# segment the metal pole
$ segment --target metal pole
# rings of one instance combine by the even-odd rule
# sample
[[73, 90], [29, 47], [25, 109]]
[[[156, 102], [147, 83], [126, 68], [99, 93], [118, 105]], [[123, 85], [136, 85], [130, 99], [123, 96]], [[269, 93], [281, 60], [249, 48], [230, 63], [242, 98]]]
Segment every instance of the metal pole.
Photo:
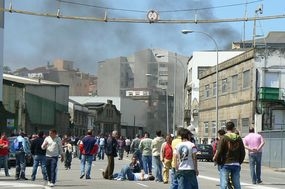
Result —
[[167, 126], [167, 134], [169, 134], [169, 117], [168, 112], [169, 114], [168, 107], [168, 96], [167, 89], [165, 90], [166, 98], [166, 110], [167, 124], [166, 122]]
[[208, 37], [214, 42], [216, 50], [216, 120], [215, 131], [214, 135], [216, 139], [217, 138], [217, 134], [219, 121], [218, 116], [219, 115], [218, 108], [219, 103], [218, 94], [219, 96], [218, 91], [219, 93], [218, 86], [219, 88], [218, 81], [218, 65], [219, 61], [218, 56], [219, 55], [218, 52], [219, 51], [218, 46], [216, 41], [211, 35], [207, 33], [202, 31], [188, 30], [182, 30], [181, 32], [184, 34], [192, 33], [197, 32], [195, 33], [200, 33], [206, 35]]
[[176, 69], [177, 59], [177, 55], [175, 52], [175, 58], [174, 73], [174, 81], [173, 96], [173, 129], [172, 127], [173, 131], [173, 133], [176, 137], [175, 131], [176, 117]]

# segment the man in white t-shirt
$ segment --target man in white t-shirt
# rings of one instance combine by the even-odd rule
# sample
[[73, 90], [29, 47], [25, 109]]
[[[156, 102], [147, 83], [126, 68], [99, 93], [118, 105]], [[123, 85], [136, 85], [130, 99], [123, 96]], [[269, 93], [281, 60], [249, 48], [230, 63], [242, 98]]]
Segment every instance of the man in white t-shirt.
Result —
[[175, 161], [176, 176], [178, 180], [178, 188], [181, 189], [189, 188], [194, 189], [198, 189], [198, 184], [197, 177], [199, 173], [198, 171], [197, 164], [197, 159], [196, 157], [197, 149], [194, 143], [190, 142], [189, 134], [190, 131], [186, 129], [182, 129], [181, 134], [180, 132], [182, 142], [179, 143], [175, 146], [174, 151], [174, 156], [176, 156]]

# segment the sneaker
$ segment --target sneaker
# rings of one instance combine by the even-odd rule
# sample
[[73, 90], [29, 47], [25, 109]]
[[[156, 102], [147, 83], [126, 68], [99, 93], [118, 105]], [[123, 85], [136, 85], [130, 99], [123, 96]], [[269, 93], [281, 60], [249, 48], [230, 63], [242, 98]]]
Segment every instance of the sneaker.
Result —
[[54, 183], [49, 183], [51, 184], [48, 186], [53, 187], [56, 185]]
[[82, 174], [80, 177], [81, 180], [85, 175], [86, 174]]
[[124, 181], [124, 179], [122, 178], [118, 178], [117, 181]]
[[47, 184], [49, 187], [51, 185], [50, 181], [48, 181]]
[[262, 182], [262, 180], [260, 180], [256, 182], [258, 183], [256, 184], [261, 184]]
[[90, 176], [86, 176], [86, 179], [91, 179], [91, 177]]

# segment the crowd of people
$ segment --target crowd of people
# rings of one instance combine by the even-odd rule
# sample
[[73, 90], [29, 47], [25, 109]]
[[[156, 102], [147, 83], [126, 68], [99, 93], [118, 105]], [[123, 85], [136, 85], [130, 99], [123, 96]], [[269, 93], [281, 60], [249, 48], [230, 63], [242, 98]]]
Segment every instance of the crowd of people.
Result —
[[[26, 167], [25, 156], [29, 153], [33, 155], [33, 167], [31, 177], [32, 181], [36, 180], [38, 166], [41, 166], [42, 178], [47, 181], [49, 187], [55, 186], [57, 177], [57, 166], [59, 160], [63, 162], [66, 169], [71, 169], [72, 158], [80, 158], [80, 173], [79, 178], [91, 179], [92, 161], [97, 159], [102, 160], [107, 157], [106, 169], [101, 173], [104, 179], [123, 181], [121, 180], [139, 181], [152, 180], [166, 184], [170, 183], [170, 189], [199, 189], [197, 177], [199, 174], [196, 154], [198, 150], [191, 131], [182, 127], [178, 127], [175, 138], [172, 134], [163, 136], [161, 131], [156, 131], [156, 136], [151, 139], [149, 133], [145, 132], [143, 136], [137, 134], [134, 139], [124, 138], [115, 130], [106, 136], [102, 134], [94, 136], [92, 130], [88, 130], [85, 136], [80, 138], [67, 136], [59, 137], [57, 130], [51, 129], [46, 137], [42, 131], [32, 137], [28, 144], [24, 132], [20, 132], [11, 145], [5, 133], [1, 133], [0, 146], [0, 167], [4, 168], [6, 176], [10, 176], [8, 168], [8, 162], [9, 146], [12, 147], [16, 157], [16, 165], [15, 180], [28, 180], [25, 173]], [[217, 165], [220, 177], [220, 188], [223, 189], [231, 188], [240, 189], [240, 169], [245, 157], [245, 150], [248, 150], [251, 175], [253, 184], [258, 184], [262, 183], [261, 176], [261, 165], [262, 149], [264, 142], [262, 136], [254, 132], [254, 128], [250, 128], [248, 135], [243, 140], [239, 135], [233, 122], [226, 122], [226, 131], [222, 130], [217, 131], [219, 136], [213, 145], [214, 149], [213, 161]], [[131, 162], [121, 168], [120, 172], [114, 173], [115, 165], [115, 157], [122, 161], [125, 152], [127, 156], [131, 155]]]

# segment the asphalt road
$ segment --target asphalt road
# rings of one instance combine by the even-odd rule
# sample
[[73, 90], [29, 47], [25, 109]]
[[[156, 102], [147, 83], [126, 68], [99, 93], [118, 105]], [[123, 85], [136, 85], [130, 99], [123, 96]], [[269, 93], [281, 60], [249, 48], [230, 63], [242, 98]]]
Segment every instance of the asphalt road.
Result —
[[[153, 181], [126, 181], [106, 180], [102, 178], [102, 172], [105, 168], [106, 164], [106, 160], [98, 160], [93, 162], [91, 177], [91, 180], [81, 179], [79, 178], [80, 174], [80, 162], [76, 157], [72, 162], [72, 166], [70, 170], [65, 170], [63, 163], [59, 163], [58, 177], [56, 185], [54, 188], [61, 189], [79, 189], [77, 188], [92, 189], [96, 188], [99, 189], [139, 189], [149, 188], [154, 189], [168, 189], [170, 184], [165, 184]], [[252, 185], [250, 181], [249, 168], [248, 164], [244, 163], [242, 167], [241, 176], [241, 180], [242, 188], [247, 189], [285, 189], [285, 172], [281, 172], [267, 167], [262, 167], [262, 172], [263, 184], [257, 185]], [[0, 177], [0, 188], [3, 189], [19, 188], [26, 189], [50, 189], [42, 179], [41, 171], [39, 167], [36, 181], [26, 180], [28, 181], [18, 181], [14, 180], [15, 170], [13, 166], [10, 170], [11, 177], [5, 177], [4, 170], [1, 168]], [[217, 169], [212, 162], [199, 162], [199, 167], [200, 175], [198, 176], [199, 188], [204, 189], [219, 189], [219, 179]], [[128, 163], [130, 157], [126, 157], [122, 160], [116, 159], [115, 166], [115, 172], [118, 172], [122, 166]], [[27, 178], [30, 178], [32, 168], [28, 166], [26, 172]]]

